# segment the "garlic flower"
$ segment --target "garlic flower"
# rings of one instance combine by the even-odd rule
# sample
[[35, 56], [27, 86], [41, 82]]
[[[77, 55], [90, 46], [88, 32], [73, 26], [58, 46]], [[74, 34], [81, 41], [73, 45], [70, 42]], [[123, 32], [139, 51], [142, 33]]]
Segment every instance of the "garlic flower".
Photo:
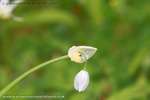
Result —
[[19, 17], [14, 16], [12, 13], [14, 10], [18, 5], [18, 4], [23, 2], [23, 0], [17, 0], [10, 2], [10, 0], [0, 0], [0, 17], [4, 19], [7, 19], [12, 18], [17, 21], [21, 21], [23, 20]]
[[84, 63], [85, 62], [94, 55], [97, 50], [98, 49], [93, 47], [87, 46], [72, 46], [68, 51], [68, 55], [72, 61], [73, 61], [77, 63]]
[[82, 92], [88, 87], [89, 81], [89, 75], [87, 71], [85, 70], [81, 70], [80, 73], [79, 71], [75, 77], [74, 82], [74, 87], [77, 91]]

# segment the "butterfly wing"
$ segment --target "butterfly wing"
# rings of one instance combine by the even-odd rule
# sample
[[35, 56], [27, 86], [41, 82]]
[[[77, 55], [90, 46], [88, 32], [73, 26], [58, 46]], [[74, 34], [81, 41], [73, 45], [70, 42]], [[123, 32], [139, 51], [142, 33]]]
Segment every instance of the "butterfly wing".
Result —
[[81, 54], [85, 60], [88, 60], [90, 58], [96, 53], [97, 49], [97, 48], [92, 47], [88, 46], [79, 46]]

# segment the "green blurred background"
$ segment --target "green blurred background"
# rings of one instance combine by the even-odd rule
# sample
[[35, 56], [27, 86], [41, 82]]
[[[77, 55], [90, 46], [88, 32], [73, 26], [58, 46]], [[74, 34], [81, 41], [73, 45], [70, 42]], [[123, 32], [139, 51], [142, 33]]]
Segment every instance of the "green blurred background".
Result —
[[[24, 17], [24, 22], [16, 22], [12, 20], [0, 20], [0, 89], [4, 88], [9, 83], [22, 73], [35, 66], [47, 60], [67, 54], [68, 48], [74, 45], [86, 45], [98, 48], [97, 53], [88, 61], [87, 68], [90, 75], [90, 83], [88, 88], [84, 93], [79, 93], [73, 89], [73, 84], [74, 76], [83, 68], [83, 64], [76, 64], [68, 59], [51, 64], [46, 67], [39, 70], [32, 74], [8, 92], [5, 95], [28, 95], [26, 96], [41, 95], [64, 96], [64, 100], [150, 100], [150, 86], [149, 82], [150, 78], [150, 4], [149, 0], [35, 0], [25, 0], [24, 4], [20, 4], [14, 12], [15, 15]], [[14, 99], [12, 98], [8, 100], [30, 100], [24, 98]]]

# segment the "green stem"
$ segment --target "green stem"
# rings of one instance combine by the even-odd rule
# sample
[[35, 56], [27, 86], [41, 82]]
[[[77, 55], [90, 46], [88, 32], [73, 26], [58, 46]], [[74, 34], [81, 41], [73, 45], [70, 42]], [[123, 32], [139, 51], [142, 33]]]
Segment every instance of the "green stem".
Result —
[[63, 56], [50, 60], [36, 66], [30, 69], [21, 75], [9, 84], [3, 89], [0, 91], [0, 98], [2, 96], [9, 90], [18, 83], [22, 80], [27, 76], [33, 72], [51, 63], [61, 60], [68, 58], [68, 56], [66, 55], [64, 56]]

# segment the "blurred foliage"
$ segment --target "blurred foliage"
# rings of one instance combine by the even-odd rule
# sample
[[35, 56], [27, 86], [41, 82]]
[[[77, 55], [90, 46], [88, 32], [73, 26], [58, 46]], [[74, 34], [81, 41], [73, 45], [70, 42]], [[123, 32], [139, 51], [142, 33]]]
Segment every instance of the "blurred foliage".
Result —
[[[15, 11], [15, 15], [22, 16], [25, 20], [22, 22], [16, 22], [12, 20], [0, 20], [0, 89], [1, 89], [18, 76], [30, 68], [44, 61], [66, 54], [69, 47], [73, 45], [89, 45], [98, 48], [98, 51], [94, 57], [87, 63], [87, 69], [90, 74], [90, 84], [88, 88], [85, 92], [81, 93], [76, 92], [73, 88], [73, 81], [75, 74], [81, 70], [83, 65], [74, 63], [69, 60], [64, 60], [48, 66], [32, 74], [6, 94], [9, 95], [63, 95], [65, 100], [150, 100], [150, 51], [150, 11], [149, 0], [77, 0], [37, 0], [43, 2], [42, 4], [36, 3], [38, 1], [31, 0], [25, 0], [25, 3], [20, 5]], [[29, 4], [30, 1], [34, 2], [33, 5]], [[8, 99], [11, 100], [19, 100], [17, 99]]]

